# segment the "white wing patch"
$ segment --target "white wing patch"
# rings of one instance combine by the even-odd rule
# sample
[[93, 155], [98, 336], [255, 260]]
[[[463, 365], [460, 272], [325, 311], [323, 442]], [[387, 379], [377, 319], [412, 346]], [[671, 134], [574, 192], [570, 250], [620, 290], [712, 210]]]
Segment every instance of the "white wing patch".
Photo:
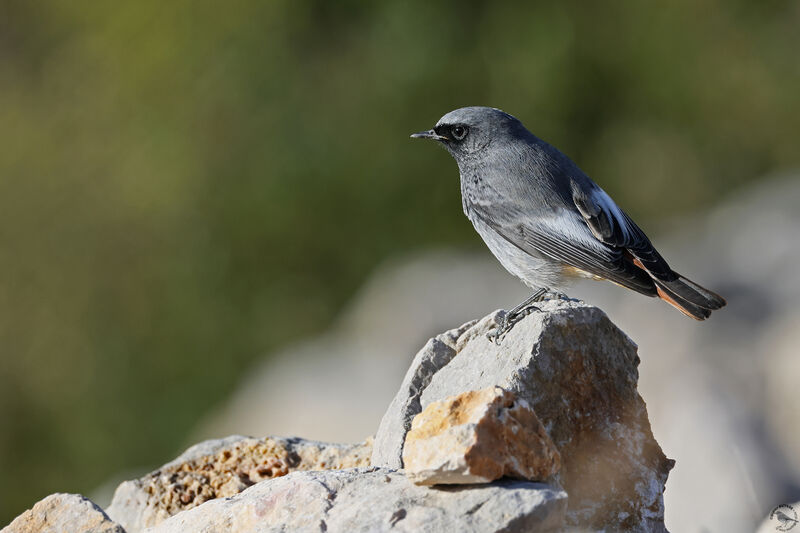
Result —
[[598, 187], [591, 192], [591, 200], [605, 212], [609, 220], [618, 226], [625, 242], [630, 242], [635, 240], [627, 220], [622, 211], [605, 191]]
[[587, 225], [583, 219], [575, 212], [567, 209], [560, 209], [559, 214], [555, 217], [542, 220], [543, 226], [548, 227], [553, 234], [560, 234], [564, 236], [568, 242], [580, 243], [581, 247], [588, 249], [595, 249], [599, 248], [599, 243], [593, 238], [591, 233], [587, 232]]

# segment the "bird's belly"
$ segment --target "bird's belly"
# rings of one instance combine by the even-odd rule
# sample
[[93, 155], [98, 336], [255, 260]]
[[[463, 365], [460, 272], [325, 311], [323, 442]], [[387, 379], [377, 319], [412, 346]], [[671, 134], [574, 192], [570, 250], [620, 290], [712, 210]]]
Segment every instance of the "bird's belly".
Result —
[[546, 256], [536, 253], [530, 254], [522, 250], [505, 239], [490, 227], [477, 218], [473, 218], [472, 222], [477, 231], [489, 248], [492, 253], [509, 272], [520, 279], [528, 286], [535, 289], [546, 287], [555, 290], [565, 288], [568, 284], [570, 276], [565, 276], [564, 266], [559, 262]]

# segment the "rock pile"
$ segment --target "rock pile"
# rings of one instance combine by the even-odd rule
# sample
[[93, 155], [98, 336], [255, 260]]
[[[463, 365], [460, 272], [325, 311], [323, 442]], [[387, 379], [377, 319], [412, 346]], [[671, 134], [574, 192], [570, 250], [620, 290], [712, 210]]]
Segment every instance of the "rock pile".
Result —
[[[33, 506], [0, 533], [88, 531], [168, 533], [183, 531], [227, 532], [274, 531], [558, 531], [566, 528], [588, 530], [663, 531], [663, 490], [672, 462], [665, 457], [651, 433], [645, 405], [636, 389], [638, 379], [636, 347], [600, 310], [578, 302], [550, 301], [518, 323], [498, 347], [486, 338], [500, 316], [496, 313], [431, 339], [417, 355], [379, 427], [375, 440], [356, 445], [327, 444], [299, 439], [234, 437], [202, 443], [145, 477], [121, 484], [106, 514], [81, 496], [53, 495]], [[42, 516], [59, 518], [57, 530], [51, 528]]]

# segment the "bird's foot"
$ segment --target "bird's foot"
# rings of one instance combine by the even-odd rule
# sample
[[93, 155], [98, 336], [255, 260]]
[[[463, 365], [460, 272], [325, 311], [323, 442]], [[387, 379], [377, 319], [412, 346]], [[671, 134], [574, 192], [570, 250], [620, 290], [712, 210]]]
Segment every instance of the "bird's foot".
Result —
[[540, 309], [533, 305], [529, 305], [519, 310], [504, 313], [500, 321], [493, 330], [487, 333], [487, 338], [495, 344], [499, 346], [507, 333], [511, 331], [516, 324], [529, 314], [535, 311], [540, 311]]
[[567, 294], [560, 292], [556, 291], [552, 291], [549, 290], [542, 296], [542, 300], [557, 300], [571, 302], [581, 302], [581, 300], [576, 298], [570, 298]]

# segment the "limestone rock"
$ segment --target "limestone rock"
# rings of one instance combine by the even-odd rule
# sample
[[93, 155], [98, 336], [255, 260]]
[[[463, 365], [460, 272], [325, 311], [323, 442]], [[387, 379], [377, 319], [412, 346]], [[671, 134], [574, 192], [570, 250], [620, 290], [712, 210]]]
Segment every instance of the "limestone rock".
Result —
[[482, 390], [466, 392], [430, 404], [414, 418], [403, 449], [403, 459], [406, 475], [417, 484], [448, 484], [486, 483], [504, 476], [532, 480], [546, 480], [560, 469], [559, 454], [530, 405], [525, 401], [516, 398], [514, 394], [499, 387], [490, 387]]
[[209, 500], [232, 496], [263, 480], [282, 476], [300, 470], [340, 469], [368, 465], [373, 440], [357, 445], [331, 444], [292, 438], [269, 437], [261, 439], [237, 436], [222, 439], [205, 441], [190, 448], [176, 459], [140, 479], [123, 482], [117, 489], [107, 512], [130, 533], [135, 533], [146, 527], [153, 526], [175, 514], [195, 507]]
[[440, 489], [433, 489], [415, 485], [399, 472], [378, 468], [356, 468], [334, 471], [296, 472], [281, 478], [262, 482], [231, 498], [218, 499], [170, 518], [146, 531], [150, 533], [183, 533], [191, 530], [207, 533], [325, 532], [360, 532], [405, 531], [417, 533], [449, 531], [468, 532], [545, 532], [558, 531], [562, 528], [567, 495], [559, 489], [539, 483], [505, 480], [488, 485]]
[[88, 499], [80, 495], [72, 494], [57, 493], [48, 496], [35, 504], [32, 509], [25, 511], [7, 526], [0, 531], [0, 533], [125, 533], [124, 529], [113, 521], [96, 505]]
[[[497, 386], [514, 393], [532, 406], [561, 455], [560, 482], [569, 495], [568, 524], [574, 527], [614, 530], [643, 531], [663, 531], [663, 491], [673, 461], [666, 458], [651, 432], [645, 405], [637, 391], [638, 361], [635, 344], [598, 309], [579, 302], [569, 301], [547, 301], [539, 304], [541, 311], [532, 313], [517, 323], [498, 347], [486, 338], [500, 316], [496, 313], [449, 333], [444, 343], [440, 336], [428, 343], [417, 356], [379, 428], [372, 457], [373, 465], [402, 466], [402, 450], [411, 421], [422, 409], [432, 403], [463, 392]], [[426, 364], [424, 383], [415, 382], [420, 364]]]

